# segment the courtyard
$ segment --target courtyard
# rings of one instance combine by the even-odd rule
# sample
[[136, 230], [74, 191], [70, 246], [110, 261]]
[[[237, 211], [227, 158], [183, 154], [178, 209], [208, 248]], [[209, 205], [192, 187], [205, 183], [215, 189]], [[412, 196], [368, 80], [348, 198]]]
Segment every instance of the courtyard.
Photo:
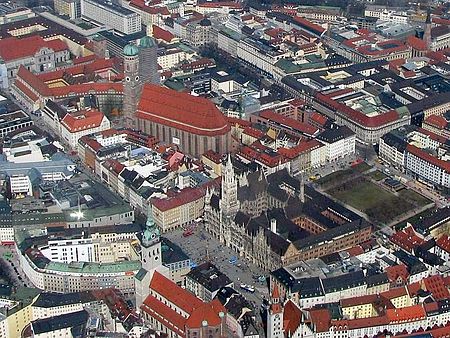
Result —
[[388, 176], [378, 171], [373, 171], [365, 172], [353, 170], [351, 173], [348, 172], [341, 176], [339, 180], [333, 184], [329, 184], [325, 180], [325, 187], [324, 191], [339, 201], [367, 215], [368, 218], [377, 225], [386, 225], [397, 220], [408, 214], [418, 212], [424, 207], [432, 203], [431, 201], [421, 195], [410, 189], [405, 188], [397, 192], [390, 189], [381, 182]]

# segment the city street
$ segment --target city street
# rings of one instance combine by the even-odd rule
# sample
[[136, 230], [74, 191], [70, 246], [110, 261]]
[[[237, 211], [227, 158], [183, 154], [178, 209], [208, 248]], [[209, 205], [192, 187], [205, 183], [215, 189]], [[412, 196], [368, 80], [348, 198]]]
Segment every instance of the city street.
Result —
[[[218, 269], [229, 277], [234, 283], [234, 288], [241, 293], [254, 305], [255, 313], [259, 322], [261, 321], [259, 314], [263, 298], [268, 299], [269, 294], [266, 282], [258, 282], [256, 277], [263, 275], [266, 276], [261, 269], [243, 259], [241, 260], [238, 254], [229, 248], [222, 245], [216, 240], [212, 238], [202, 229], [198, 228], [193, 235], [187, 237], [183, 237], [183, 230], [177, 230], [162, 235], [180, 246], [183, 250], [191, 259], [197, 265], [206, 261], [208, 256], [210, 262], [214, 264]], [[243, 290], [239, 287], [241, 283], [254, 286], [256, 291], [253, 293]], [[229, 261], [232, 256], [237, 256], [237, 263], [232, 265]]]
[[2, 266], [8, 271], [2, 271], [3, 275], [8, 275], [12, 278], [11, 282], [15, 285], [18, 286], [33, 287], [33, 285], [27, 278], [20, 267], [18, 257], [16, 252], [13, 246], [0, 246], [0, 259]]

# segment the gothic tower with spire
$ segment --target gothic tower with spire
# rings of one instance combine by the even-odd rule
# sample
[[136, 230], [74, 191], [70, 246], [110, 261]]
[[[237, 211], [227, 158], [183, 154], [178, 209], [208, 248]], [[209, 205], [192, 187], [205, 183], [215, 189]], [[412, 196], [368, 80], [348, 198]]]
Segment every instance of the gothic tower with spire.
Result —
[[223, 167], [222, 172], [222, 183], [221, 187], [222, 191], [221, 206], [221, 211], [225, 217], [233, 217], [238, 212], [239, 208], [238, 200], [237, 196], [238, 184], [237, 180], [232, 163], [230, 154], [228, 157], [226, 163]]

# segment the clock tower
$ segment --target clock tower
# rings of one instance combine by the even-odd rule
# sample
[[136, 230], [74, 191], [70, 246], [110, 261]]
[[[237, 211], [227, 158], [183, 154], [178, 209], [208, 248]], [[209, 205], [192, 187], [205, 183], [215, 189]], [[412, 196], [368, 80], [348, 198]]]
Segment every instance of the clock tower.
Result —
[[159, 230], [155, 224], [153, 218], [151, 205], [149, 205], [146, 226], [146, 228], [143, 234], [141, 244], [141, 256], [142, 268], [146, 269], [147, 271], [151, 271], [162, 265], [162, 259], [160, 234]]
[[274, 285], [271, 297], [271, 304], [267, 312], [267, 338], [284, 338], [283, 325], [283, 307], [280, 302], [280, 297], [278, 287], [275, 283]]
[[135, 276], [136, 307], [138, 310], [149, 293], [149, 287], [152, 276], [156, 270], [167, 277], [169, 274], [168, 268], [162, 265], [162, 256], [160, 232], [154, 221], [153, 217], [151, 203], [148, 206], [146, 227], [142, 235], [141, 242], [141, 268]]

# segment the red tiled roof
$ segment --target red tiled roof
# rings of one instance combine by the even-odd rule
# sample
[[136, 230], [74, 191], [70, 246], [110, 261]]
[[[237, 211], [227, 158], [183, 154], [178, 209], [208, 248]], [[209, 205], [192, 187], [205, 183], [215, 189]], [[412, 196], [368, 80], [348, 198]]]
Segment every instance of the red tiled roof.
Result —
[[336, 331], [348, 330], [352, 330], [362, 328], [374, 326], [384, 326], [389, 324], [389, 319], [385, 316], [378, 316], [376, 317], [363, 318], [348, 320], [336, 320], [332, 322], [332, 324]]
[[385, 269], [385, 271], [389, 280], [389, 281], [393, 282], [397, 281], [398, 277], [401, 277], [404, 282], [406, 282], [409, 276], [409, 274], [407, 270], [407, 267], [403, 264], [398, 264], [400, 265], [390, 266]]
[[143, 89], [136, 116], [141, 119], [148, 120], [175, 128], [190, 132], [195, 134], [212, 136], [223, 135], [229, 132], [231, 128], [223, 115], [212, 102], [204, 98], [196, 97], [186, 93], [182, 93], [162, 87], [150, 84], [146, 84]]
[[75, 65], [82, 64], [94, 61], [97, 58], [95, 54], [91, 54], [93, 55], [84, 56], [73, 59], [73, 64]]
[[403, 65], [404, 65], [406, 60], [404, 58], [400, 58], [398, 59], [397, 59], [389, 61], [389, 68], [392, 70], [396, 70], [402, 66]]
[[150, 285], [150, 289], [157, 293], [174, 304], [185, 312], [190, 314], [196, 308], [200, 307], [204, 303], [194, 295], [188, 291], [180, 287], [172, 281], [161, 274], [159, 272], [155, 271], [151, 280]]
[[405, 250], [409, 252], [411, 252], [416, 248], [424, 243], [424, 240], [417, 235], [411, 225], [402, 230], [398, 231], [394, 234], [392, 235], [390, 239], [391, 241]]
[[366, 295], [364, 296], [357, 297], [351, 298], [342, 299], [341, 298], [340, 303], [342, 307], [349, 307], [361, 305], [374, 303], [378, 298], [378, 296], [376, 295]]
[[446, 144], [447, 142], [447, 138], [446, 138], [431, 131], [420, 127], [416, 130], [420, 133], [424, 134], [428, 136], [433, 140], [434, 140], [442, 144]]
[[61, 121], [61, 124], [72, 133], [73, 133], [85, 130], [99, 127], [104, 117], [103, 113], [99, 111], [95, 110], [91, 110], [87, 111], [82, 111], [72, 114], [67, 113]]
[[220, 164], [222, 161], [222, 155], [212, 150], [209, 150], [203, 154], [204, 157], [208, 159], [217, 164]]
[[171, 42], [174, 38], [175, 37], [172, 33], [168, 31], [163, 29], [156, 25], [152, 25], [152, 34], [155, 39], [159, 40], [163, 40], [167, 42]]
[[314, 309], [309, 311], [310, 318], [315, 327], [315, 331], [318, 333], [325, 332], [329, 331], [329, 330], [331, 323], [331, 315], [328, 309]]
[[416, 296], [419, 291], [420, 289], [421, 291], [421, 286], [419, 282], [417, 282], [409, 284], [405, 287], [407, 287], [408, 293], [411, 298]]
[[316, 127], [285, 116], [279, 114], [271, 110], [265, 110], [259, 113], [259, 117], [272, 121], [283, 126], [288, 127], [305, 134], [309, 135], [313, 135], [319, 131]]
[[221, 323], [221, 319], [219, 316], [219, 312], [223, 312], [225, 314], [227, 309], [222, 305], [218, 299], [216, 299], [209, 303], [204, 303], [199, 307], [193, 310], [193, 311], [189, 317], [186, 322], [186, 326], [189, 328], [202, 328], [202, 322], [206, 320], [209, 326], [219, 326]]
[[125, 166], [115, 159], [107, 159], [103, 164], [104, 167], [108, 168], [113, 171], [116, 175], [120, 174], [125, 167]]
[[109, 137], [121, 134], [118, 130], [114, 128], [111, 128], [106, 130], [100, 131], [100, 133], [105, 139], [105, 137]]
[[230, 117], [226, 117], [226, 120], [232, 125], [238, 125], [242, 127], [247, 127], [252, 125], [250, 121], [245, 120], [237, 118]]
[[294, 16], [294, 21], [301, 27], [314, 33], [317, 35], [321, 35], [325, 30], [324, 28], [318, 25], [313, 23], [306, 19], [298, 16], [296, 16], [295, 18]]
[[414, 305], [410, 306], [401, 308], [387, 309], [386, 311], [386, 315], [391, 325], [392, 324], [398, 322], [415, 321], [426, 318], [426, 314], [424, 308], [420, 305]]
[[68, 49], [67, 45], [62, 41], [58, 39], [46, 41], [39, 35], [33, 35], [33, 36], [22, 38], [10, 37], [0, 40], [0, 56], [6, 62], [23, 58], [33, 56], [42, 48], [46, 47], [54, 50], [55, 51], [60, 51]]
[[39, 99], [39, 97], [30, 89], [24, 84], [20, 81], [15, 81], [14, 83], [16, 87], [20, 90], [30, 99], [34, 102], [38, 101]]
[[322, 126], [324, 126], [328, 120], [325, 116], [319, 113], [315, 112], [314, 112], [310, 115], [310, 119], [314, 122]]
[[345, 251], [352, 257], [360, 255], [364, 253], [364, 249], [359, 245], [358, 245], [346, 250]]
[[416, 37], [412, 35], [406, 39], [407, 44], [413, 48], [414, 49], [422, 51], [426, 51], [427, 49], [427, 45], [425, 41]]
[[445, 299], [450, 298], [450, 294], [449, 289], [448, 289], [442, 276], [440, 275], [435, 275], [425, 278], [423, 281], [426, 290], [430, 292], [435, 300], [441, 300]]
[[229, 7], [235, 9], [240, 9], [243, 7], [239, 3], [231, 1], [220, 1], [218, 2], [205, 2], [201, 4], [198, 4], [199, 7], [212, 8], [216, 8]]
[[438, 17], [433, 17], [432, 19], [432, 23], [436, 25], [443, 25], [450, 26], [450, 20]]
[[42, 81], [38, 77], [23, 66], [20, 66], [17, 74], [16, 81], [18, 80], [22, 81], [26, 83], [39, 93], [40, 95], [45, 96], [51, 96], [51, 91], [46, 84]]
[[448, 253], [450, 253], [450, 237], [444, 234], [436, 241], [436, 245]]
[[195, 70], [202, 69], [215, 66], [215, 61], [211, 59], [207, 58], [201, 58], [201, 59], [188, 63], [186, 63], [180, 66], [181, 69], [186, 71], [187, 70]]
[[442, 62], [447, 62], [448, 60], [447, 56], [441, 51], [428, 51], [425, 56], [431, 59]]
[[132, 8], [133, 7], [137, 8], [147, 13], [152, 14], [160, 14], [169, 16], [171, 14], [166, 6], [154, 6], [158, 3], [154, 3], [146, 4], [144, 0], [131, 0], [129, 4]]
[[323, 146], [320, 142], [314, 139], [306, 141], [304, 141], [300, 142], [297, 146], [290, 148], [284, 148], [282, 147], [278, 149], [278, 153], [290, 159], [292, 159], [303, 153], [307, 152], [320, 147]]
[[257, 139], [258, 139], [264, 136], [264, 134], [261, 130], [251, 127], [245, 127], [243, 133], [245, 134], [253, 137]]
[[79, 139], [79, 143], [83, 143], [94, 151], [96, 152], [102, 148], [102, 145], [97, 141], [93, 139], [86, 135], [84, 136], [83, 136]]
[[300, 325], [302, 318], [302, 313], [297, 305], [296, 305], [290, 300], [288, 300], [284, 306], [283, 317], [283, 331], [287, 333], [294, 333]]
[[425, 119], [424, 123], [427, 124], [431, 125], [440, 129], [444, 129], [446, 127], [448, 123], [446, 119], [442, 116], [436, 115], [430, 115]]
[[273, 38], [278, 38], [286, 34], [287, 32], [284, 30], [280, 28], [269, 28], [264, 31], [265, 34]]
[[407, 151], [412, 154], [419, 158], [420, 158], [426, 162], [430, 163], [433, 165], [438, 167], [448, 173], [450, 173], [450, 163], [446, 161], [442, 160], [439, 159], [429, 154], [423, 150], [413, 145], [409, 144], [407, 146]]
[[107, 83], [98, 82], [94, 83], [90, 83], [76, 84], [67, 86], [51, 88], [52, 95], [57, 98], [70, 96], [76, 94], [102, 93], [113, 91], [111, 92], [122, 93], [123, 91], [123, 83]]
[[152, 295], [148, 295], [141, 307], [142, 311], [146, 312], [161, 323], [165, 327], [167, 327], [181, 336], [184, 336], [185, 331], [184, 329], [186, 321], [186, 318], [185, 318], [174, 310], [160, 301]]
[[305, 101], [301, 99], [296, 98], [289, 102], [289, 105], [295, 107], [301, 107], [305, 105]]
[[406, 287], [397, 287], [381, 293], [381, 296], [389, 300], [395, 299], [400, 297], [405, 296], [408, 294]]
[[319, 92], [316, 96], [316, 100], [320, 103], [325, 105], [329, 108], [333, 110], [343, 114], [353, 121], [366, 127], [379, 127], [399, 119], [399, 115], [397, 111], [393, 110], [388, 111], [388, 112], [373, 116], [368, 116], [363, 113], [334, 100], [330, 97]]
[[191, 188], [186, 188], [174, 195], [166, 198], [151, 198], [151, 202], [154, 207], [163, 212], [180, 206], [197, 200], [204, 197], [204, 193], [201, 189]]

